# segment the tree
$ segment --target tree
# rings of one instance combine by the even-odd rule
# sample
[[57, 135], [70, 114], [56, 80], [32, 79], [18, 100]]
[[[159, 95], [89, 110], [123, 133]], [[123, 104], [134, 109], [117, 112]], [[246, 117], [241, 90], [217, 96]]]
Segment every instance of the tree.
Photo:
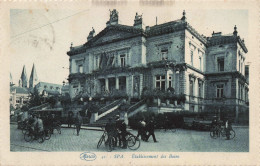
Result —
[[37, 106], [41, 105], [43, 100], [42, 96], [40, 96], [38, 91], [36, 87], [34, 87], [33, 92], [31, 92], [30, 96], [29, 105], [28, 103], [29, 108], [36, 106]]

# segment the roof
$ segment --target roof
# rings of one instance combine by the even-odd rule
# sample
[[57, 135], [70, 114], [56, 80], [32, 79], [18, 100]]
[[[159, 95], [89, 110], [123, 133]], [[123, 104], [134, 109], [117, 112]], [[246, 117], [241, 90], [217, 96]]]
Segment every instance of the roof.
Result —
[[59, 95], [60, 93], [60, 92], [56, 90], [43, 90], [43, 92], [45, 91], [49, 94], [47, 95]]
[[232, 34], [228, 34], [226, 35], [221, 35], [210, 37], [207, 38], [208, 44], [208, 46], [212, 46], [221, 44], [234, 43], [238, 42], [244, 51], [247, 53], [248, 51], [244, 43], [240, 38], [241, 37]]
[[45, 85], [49, 87], [51, 86], [56, 87], [60, 87], [61, 89], [62, 85], [61, 84], [57, 84], [45, 82], [40, 82], [36, 85], [46, 86]]
[[16, 93], [23, 94], [29, 94], [29, 89], [27, 88], [15, 86], [11, 86], [13, 87], [10, 87], [10, 92], [12, 92], [15, 88], [16, 92]]

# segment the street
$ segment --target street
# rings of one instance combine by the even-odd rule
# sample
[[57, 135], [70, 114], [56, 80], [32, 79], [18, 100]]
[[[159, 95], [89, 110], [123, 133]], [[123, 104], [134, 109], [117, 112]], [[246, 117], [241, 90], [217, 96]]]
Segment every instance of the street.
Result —
[[[138, 152], [153, 152], [157, 151], [164, 152], [249, 152], [249, 127], [233, 127], [236, 133], [236, 137], [232, 140], [226, 140], [222, 136], [221, 138], [213, 139], [210, 137], [209, 132], [202, 131], [198, 131], [179, 129], [174, 133], [167, 131], [155, 131], [155, 135], [159, 143], [154, 143], [151, 136], [148, 142], [141, 141], [140, 148], [135, 151]], [[17, 125], [11, 124], [10, 127], [10, 151], [18, 151], [16, 152], [25, 151], [77, 151], [84, 152], [82, 151], [99, 152], [106, 152], [105, 146], [103, 143], [99, 149], [97, 149], [97, 144], [100, 138], [104, 131], [86, 130], [80, 130], [80, 136], [73, 135], [73, 128], [62, 128], [62, 133], [60, 134], [55, 133], [51, 136], [50, 140], [46, 140], [41, 144], [36, 141], [28, 142], [25, 141], [23, 136], [22, 131], [17, 129]], [[127, 149], [121, 149], [117, 148], [112, 152], [130, 152], [133, 150]], [[133, 130], [130, 132], [137, 136], [137, 131]]]

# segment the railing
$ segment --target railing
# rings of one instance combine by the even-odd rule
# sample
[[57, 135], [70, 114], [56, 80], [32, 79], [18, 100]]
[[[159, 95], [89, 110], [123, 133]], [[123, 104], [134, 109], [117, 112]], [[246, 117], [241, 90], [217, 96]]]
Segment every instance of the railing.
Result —
[[138, 102], [132, 106], [128, 108], [127, 113], [129, 113], [135, 110], [142, 105], [145, 104], [145, 99], [142, 100]]
[[29, 111], [31, 111], [41, 109], [49, 106], [49, 103], [44, 103], [44, 104], [30, 108]]
[[121, 103], [123, 101], [120, 99], [118, 100], [117, 100], [106, 106], [100, 109], [99, 108], [98, 115], [100, 115], [110, 109]]

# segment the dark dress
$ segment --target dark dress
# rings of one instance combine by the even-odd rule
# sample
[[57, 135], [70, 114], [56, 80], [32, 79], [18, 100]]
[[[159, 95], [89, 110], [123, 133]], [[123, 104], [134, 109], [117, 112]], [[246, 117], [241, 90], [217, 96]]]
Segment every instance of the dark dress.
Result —
[[155, 127], [154, 120], [151, 120], [147, 125], [147, 131], [149, 132], [146, 140], [148, 141], [149, 137], [152, 136], [153, 137], [153, 141], [156, 142], [157, 142], [154, 132]]

